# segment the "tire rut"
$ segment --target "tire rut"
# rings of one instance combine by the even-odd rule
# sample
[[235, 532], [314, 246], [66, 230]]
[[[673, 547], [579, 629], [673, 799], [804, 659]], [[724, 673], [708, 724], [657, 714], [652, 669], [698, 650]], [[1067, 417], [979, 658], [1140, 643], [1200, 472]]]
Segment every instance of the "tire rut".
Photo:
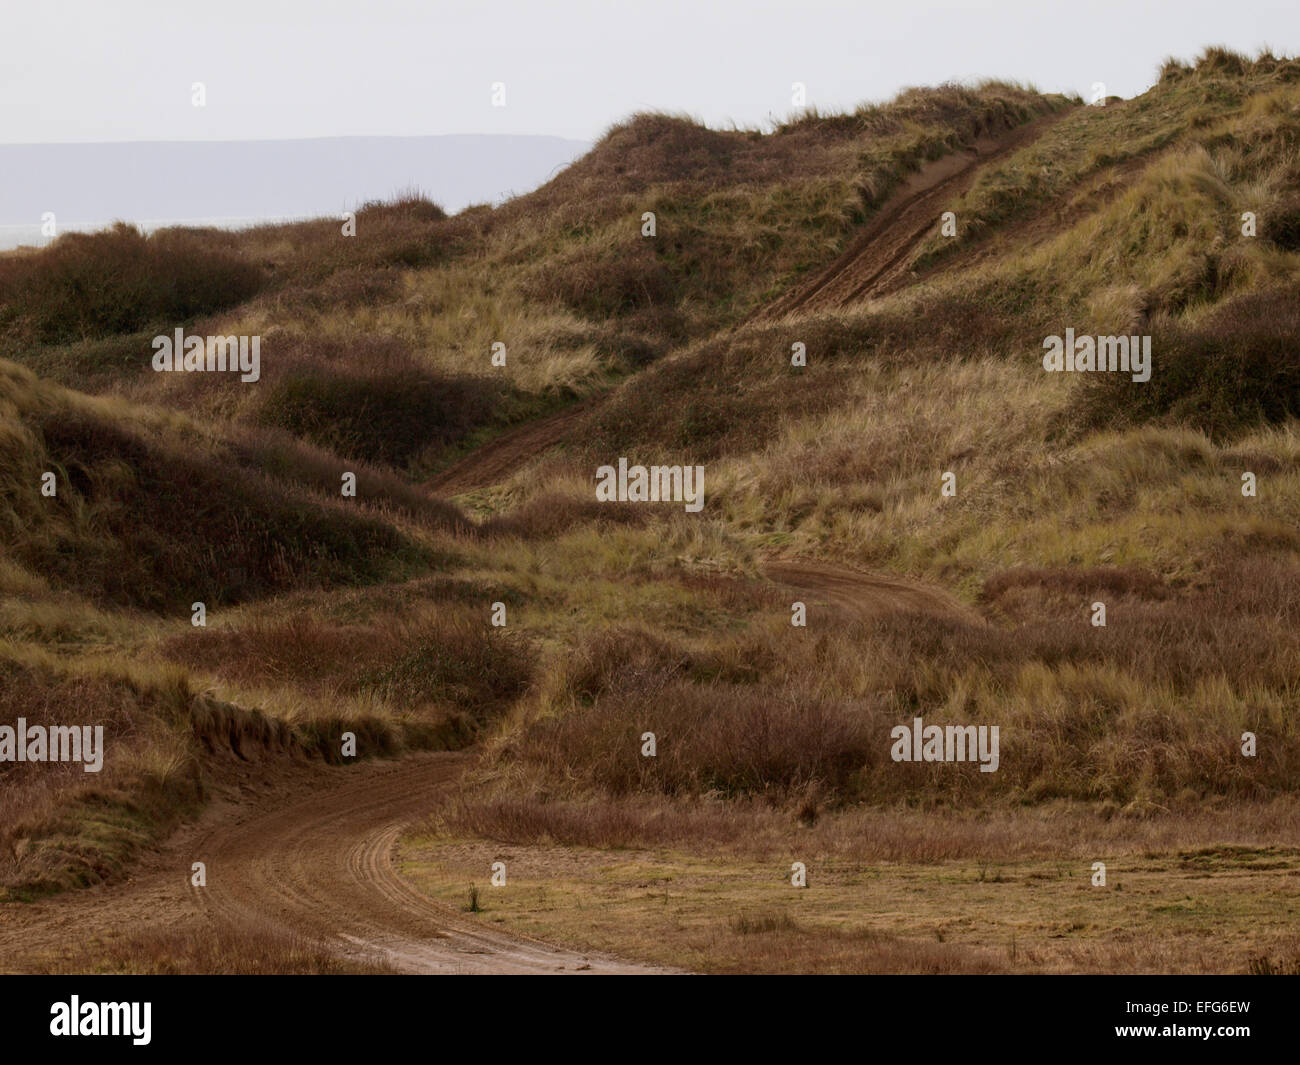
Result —
[[847, 248], [828, 266], [758, 311], [749, 321], [770, 322], [795, 313], [844, 307], [885, 293], [903, 280], [908, 259], [937, 222], [942, 208], [971, 185], [979, 169], [1024, 147], [1064, 116], [1063, 112], [1045, 115], [995, 137], [981, 138], [969, 149], [934, 160], [912, 175], [852, 240]]
[[921, 613], [982, 626], [988, 623], [975, 610], [941, 587], [895, 577], [855, 570], [834, 564], [807, 560], [780, 560], [768, 561], [762, 569], [768, 579], [798, 591], [810, 600], [833, 606], [857, 617], [875, 617], [892, 612]]
[[552, 415], [505, 432], [444, 469], [426, 483], [426, 487], [444, 495], [455, 495], [497, 483], [506, 478], [530, 459], [564, 440], [586, 411], [604, 396], [591, 397]]
[[[529, 937], [492, 929], [420, 893], [400, 876], [392, 858], [401, 832], [451, 797], [469, 760], [465, 754], [422, 753], [343, 768], [303, 765], [286, 774], [280, 765], [266, 765], [267, 780], [242, 785], [246, 794], [260, 785], [261, 792], [248, 801], [215, 800], [198, 823], [181, 829], [124, 883], [70, 892], [32, 903], [0, 906], [0, 971], [21, 971], [76, 944], [115, 936], [129, 929], [189, 929], [197, 922], [215, 925], [231, 921], [298, 935], [353, 960], [384, 963], [401, 972], [458, 974], [635, 974], [671, 972], [599, 954], [563, 949]], [[194, 860], [206, 864], [206, 887], [192, 887], [189, 874]]]
[[325, 793], [308, 795], [285, 807], [235, 824], [216, 827], [198, 846], [210, 855], [210, 886], [193, 890], [214, 916], [256, 917], [333, 944], [343, 954], [381, 959], [400, 971], [420, 973], [629, 973], [663, 971], [598, 955], [567, 950], [521, 936], [484, 928], [420, 893], [399, 876], [392, 859], [402, 829], [428, 813], [451, 792], [466, 761], [462, 755], [423, 754], [404, 757], [382, 771]]

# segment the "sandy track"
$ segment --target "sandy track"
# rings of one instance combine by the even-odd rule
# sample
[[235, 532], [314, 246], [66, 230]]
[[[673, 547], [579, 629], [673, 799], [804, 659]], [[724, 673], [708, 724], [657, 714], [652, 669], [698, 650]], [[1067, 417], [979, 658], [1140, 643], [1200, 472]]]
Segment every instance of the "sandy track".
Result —
[[[182, 831], [130, 881], [112, 887], [65, 894], [33, 905], [0, 905], [0, 970], [22, 967], [22, 961], [127, 929], [160, 929], [200, 920], [245, 919], [319, 940], [346, 956], [384, 962], [400, 970], [415, 973], [633, 974], [666, 971], [593, 954], [582, 954], [491, 929], [420, 894], [399, 876], [391, 857], [403, 827], [429, 813], [452, 792], [467, 760], [463, 755], [425, 753], [338, 770], [304, 766], [291, 783], [269, 786], [253, 802], [215, 802], [198, 824]], [[194, 888], [188, 883], [191, 861], [207, 863], [207, 888]]]
[[794, 313], [839, 308], [882, 294], [906, 280], [906, 266], [914, 249], [938, 224], [942, 211], [973, 182], [978, 169], [1031, 143], [1064, 114], [1049, 114], [995, 137], [980, 138], [970, 150], [954, 153], [929, 163], [908, 178], [900, 190], [893, 194], [834, 262], [808, 280], [790, 290], [758, 312], [752, 321], [773, 321]]
[[196, 903], [214, 914], [269, 919], [316, 938], [342, 940], [344, 953], [378, 956], [404, 971], [431, 973], [607, 973], [652, 971], [613, 959], [561, 950], [543, 943], [491, 930], [419, 893], [397, 874], [392, 857], [402, 828], [433, 810], [454, 786], [466, 759], [458, 755], [424, 754], [385, 764], [326, 794], [313, 794], [235, 825], [223, 825], [195, 844], [209, 858], [209, 888], [192, 890]]
[[506, 432], [446, 468], [425, 484], [427, 488], [444, 495], [452, 495], [491, 485], [503, 480], [530, 459], [565, 439], [583, 415], [599, 397], [592, 397], [556, 413]]
[[799, 560], [775, 560], [765, 563], [763, 570], [768, 579], [794, 589], [811, 601], [832, 605], [858, 617], [869, 617], [897, 611], [931, 614], [979, 625], [987, 623], [978, 613], [942, 588], [890, 576], [854, 570], [827, 563]]

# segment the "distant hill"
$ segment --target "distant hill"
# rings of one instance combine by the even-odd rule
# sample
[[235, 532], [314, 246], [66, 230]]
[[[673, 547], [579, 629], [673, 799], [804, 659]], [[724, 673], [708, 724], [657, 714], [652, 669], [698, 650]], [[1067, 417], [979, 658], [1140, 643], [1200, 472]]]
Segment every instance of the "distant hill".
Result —
[[[206, 219], [261, 219], [328, 215], [414, 186], [452, 213], [471, 203], [491, 202], [536, 188], [591, 145], [557, 137], [498, 135], [448, 135], [423, 137], [349, 137], [296, 140], [205, 142], [151, 142], [0, 145], [0, 228], [0, 246], [16, 243], [17, 227], [38, 227], [43, 212], [54, 211], [61, 228], [121, 219], [136, 222]], [[33, 240], [33, 231], [25, 231], [23, 240]]]

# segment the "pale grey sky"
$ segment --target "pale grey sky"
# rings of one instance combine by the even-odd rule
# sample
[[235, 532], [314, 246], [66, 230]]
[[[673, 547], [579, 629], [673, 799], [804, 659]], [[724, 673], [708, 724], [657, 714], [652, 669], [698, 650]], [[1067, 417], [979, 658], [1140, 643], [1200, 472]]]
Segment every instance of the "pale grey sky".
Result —
[[[900, 87], [992, 75], [1032, 82], [1045, 91], [1075, 91], [1086, 97], [1099, 80], [1110, 94], [1129, 96], [1148, 88], [1164, 55], [1190, 56], [1212, 42], [1250, 51], [1268, 43], [1277, 53], [1300, 53], [1299, 0], [861, 0], [489, 0], [424, 3], [407, 0], [0, 0], [0, 143], [197, 139], [207, 140], [464, 133], [536, 133], [590, 139], [639, 108], [684, 111], [712, 124], [760, 125], [792, 113], [791, 82], [806, 83], [809, 103], [830, 111], [892, 96]], [[191, 84], [205, 82], [207, 106], [191, 106]], [[506, 83], [506, 107], [492, 107], [493, 82]]]

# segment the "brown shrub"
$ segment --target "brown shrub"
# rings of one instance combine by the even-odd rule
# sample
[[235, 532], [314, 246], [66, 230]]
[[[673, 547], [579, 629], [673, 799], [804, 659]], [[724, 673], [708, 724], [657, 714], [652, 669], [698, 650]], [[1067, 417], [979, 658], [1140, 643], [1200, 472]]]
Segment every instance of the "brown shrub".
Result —
[[152, 325], [178, 324], [197, 315], [227, 308], [250, 298], [264, 285], [261, 269], [234, 250], [193, 231], [166, 228], [148, 237], [132, 226], [119, 223], [109, 230], [90, 234], [66, 233], [40, 252], [0, 258], [0, 327], [40, 343], [61, 342], [135, 332]]
[[489, 538], [519, 538], [529, 540], [553, 539], [579, 527], [595, 524], [638, 526], [645, 524], [650, 515], [644, 505], [617, 501], [603, 502], [587, 497], [577, 497], [560, 492], [545, 492], [530, 499], [521, 506], [508, 513], [491, 517], [478, 526], [479, 535]]
[[407, 619], [387, 615], [366, 626], [329, 624], [302, 613], [281, 621], [258, 620], [238, 628], [196, 629], [167, 641], [162, 648], [167, 657], [241, 685], [284, 685], [321, 694], [372, 693], [405, 710], [457, 708], [481, 720], [519, 696], [531, 680], [533, 653], [527, 641], [487, 625], [485, 611], [447, 604], [437, 612]]
[[373, 516], [308, 498], [294, 498], [267, 478], [231, 467], [212, 452], [193, 454], [154, 440], [110, 420], [86, 413], [57, 412], [47, 415], [38, 426], [51, 463], [62, 472], [60, 494], [50, 502], [65, 521], [51, 525], [48, 536], [25, 537], [13, 546], [18, 556], [62, 586], [76, 589], [98, 601], [188, 612], [193, 600], [219, 604], [299, 586], [379, 577], [402, 554], [414, 561], [419, 552], [399, 533]]
[[[842, 793], [859, 770], [882, 753], [873, 739], [884, 721], [878, 711], [820, 700], [803, 689], [756, 689], [724, 684], [701, 686], [679, 681], [647, 680], [633, 672], [599, 680], [619, 687], [589, 705], [532, 723], [516, 743], [520, 757], [560, 778], [582, 781], [615, 796], [637, 793], [694, 794], [715, 790], [728, 794], [769, 794], [783, 798], [814, 783]], [[657, 756], [641, 756], [642, 732], [656, 733]]]
[[578, 313], [598, 321], [671, 305], [677, 301], [677, 290], [670, 271], [657, 255], [653, 242], [638, 238], [629, 238], [618, 245], [588, 244], [562, 260], [538, 266], [524, 284], [525, 294], [537, 300], [558, 302]]
[[1137, 385], [1123, 373], [1097, 373], [1086, 378], [1075, 405], [1089, 426], [1163, 422], [1185, 425], [1219, 439], [1229, 438], [1258, 423], [1278, 423], [1300, 415], [1300, 286], [1290, 283], [1229, 299], [1193, 326], [1162, 316], [1152, 322], [1152, 373], [1149, 381]]
[[492, 419], [502, 394], [501, 386], [488, 378], [439, 374], [420, 365], [399, 341], [372, 337], [347, 344], [334, 342], [292, 343], [281, 350], [268, 374], [256, 420], [263, 426], [279, 428], [341, 456], [389, 466], [402, 466], [427, 451], [452, 446]]

